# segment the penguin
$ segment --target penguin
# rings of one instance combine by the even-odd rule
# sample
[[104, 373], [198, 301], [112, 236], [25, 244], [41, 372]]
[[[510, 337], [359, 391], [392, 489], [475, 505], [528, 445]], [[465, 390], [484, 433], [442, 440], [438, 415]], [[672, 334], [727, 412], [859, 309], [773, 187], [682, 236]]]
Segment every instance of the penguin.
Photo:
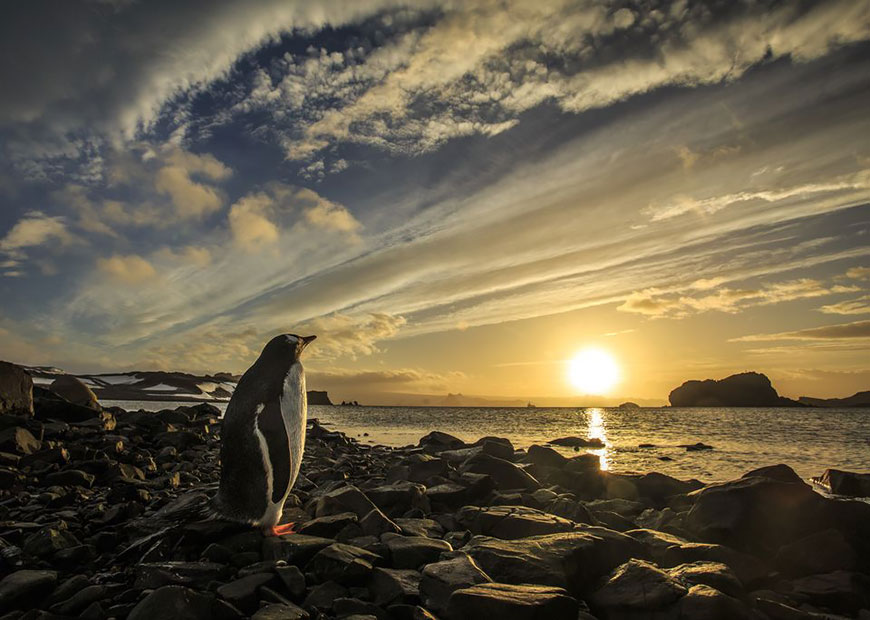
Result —
[[267, 343], [258, 359], [241, 377], [230, 401], [223, 419], [220, 450], [221, 468], [219, 488], [212, 505], [216, 517], [261, 528], [266, 534], [277, 535], [292, 533], [293, 523], [278, 526], [286, 499], [298, 476], [304, 449], [307, 414], [307, 401], [305, 375], [300, 359], [302, 352], [317, 336], [278, 335]]

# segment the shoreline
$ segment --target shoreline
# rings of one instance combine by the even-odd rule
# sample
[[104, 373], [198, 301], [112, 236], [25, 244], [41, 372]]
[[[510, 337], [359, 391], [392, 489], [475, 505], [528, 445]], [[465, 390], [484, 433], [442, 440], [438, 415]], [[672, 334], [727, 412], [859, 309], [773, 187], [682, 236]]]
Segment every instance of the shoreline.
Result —
[[545, 445], [517, 451], [509, 440], [486, 436], [471, 444], [437, 431], [422, 437], [416, 446], [398, 448], [360, 443], [311, 419], [301, 475], [285, 508], [285, 520], [297, 521], [297, 533], [273, 539], [251, 529], [215, 521], [190, 521], [191, 507], [202, 506], [218, 480], [219, 410], [206, 403], [146, 414], [112, 407], [101, 412], [73, 405], [42, 407], [37, 401], [35, 418], [0, 417], [3, 449], [0, 477], [0, 615], [4, 618], [43, 618], [35, 609], [66, 617], [141, 619], [154, 617], [295, 618], [370, 616], [377, 618], [462, 618], [493, 612], [507, 617], [616, 618], [648, 613], [663, 618], [759, 618], [862, 616], [870, 605], [870, 503], [824, 497], [785, 466], [763, 467], [737, 480], [707, 485], [658, 473], [622, 474], [598, 470], [598, 457], [581, 452], [570, 458]]

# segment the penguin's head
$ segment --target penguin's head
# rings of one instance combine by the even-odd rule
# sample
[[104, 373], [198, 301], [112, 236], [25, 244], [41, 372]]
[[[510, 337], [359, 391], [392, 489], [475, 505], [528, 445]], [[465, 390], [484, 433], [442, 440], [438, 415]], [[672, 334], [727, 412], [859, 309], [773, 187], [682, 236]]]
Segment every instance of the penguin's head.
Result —
[[300, 360], [303, 350], [317, 337], [313, 335], [304, 337], [293, 334], [283, 334], [275, 337], [267, 343], [259, 359], [273, 362], [286, 364], [288, 366]]

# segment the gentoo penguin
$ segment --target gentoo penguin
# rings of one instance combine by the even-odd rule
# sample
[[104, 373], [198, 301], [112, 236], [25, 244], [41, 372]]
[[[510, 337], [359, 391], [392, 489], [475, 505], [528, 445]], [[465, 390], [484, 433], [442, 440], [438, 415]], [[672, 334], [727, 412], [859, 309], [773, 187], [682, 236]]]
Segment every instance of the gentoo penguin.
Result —
[[304, 448], [307, 413], [306, 383], [300, 357], [304, 349], [316, 337], [285, 334], [273, 338], [265, 347], [257, 360], [240, 379], [223, 418], [220, 450], [221, 472], [219, 489], [214, 501], [214, 509], [218, 517], [259, 527], [266, 533], [279, 535], [292, 532], [292, 523], [278, 527], [285, 502], [299, 472]]

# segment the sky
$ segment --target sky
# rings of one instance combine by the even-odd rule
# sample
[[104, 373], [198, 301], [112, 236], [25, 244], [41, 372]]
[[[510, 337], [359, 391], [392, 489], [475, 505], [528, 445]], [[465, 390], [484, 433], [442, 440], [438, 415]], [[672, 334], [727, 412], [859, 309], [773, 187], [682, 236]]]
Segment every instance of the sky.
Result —
[[243, 371], [275, 333], [318, 334], [305, 357], [310, 387], [371, 403], [413, 402], [415, 395], [472, 394], [567, 404], [585, 399], [567, 380], [566, 361], [589, 346], [615, 357], [621, 378], [607, 397], [660, 404], [685, 379], [719, 378], [746, 370], [765, 372], [784, 395], [844, 396], [870, 387], [870, 0], [776, 1], [349, 0], [236, 2], [225, 0], [41, 0], [5, 6], [0, 36], [0, 359], [79, 372], [167, 369], [192, 372]]

